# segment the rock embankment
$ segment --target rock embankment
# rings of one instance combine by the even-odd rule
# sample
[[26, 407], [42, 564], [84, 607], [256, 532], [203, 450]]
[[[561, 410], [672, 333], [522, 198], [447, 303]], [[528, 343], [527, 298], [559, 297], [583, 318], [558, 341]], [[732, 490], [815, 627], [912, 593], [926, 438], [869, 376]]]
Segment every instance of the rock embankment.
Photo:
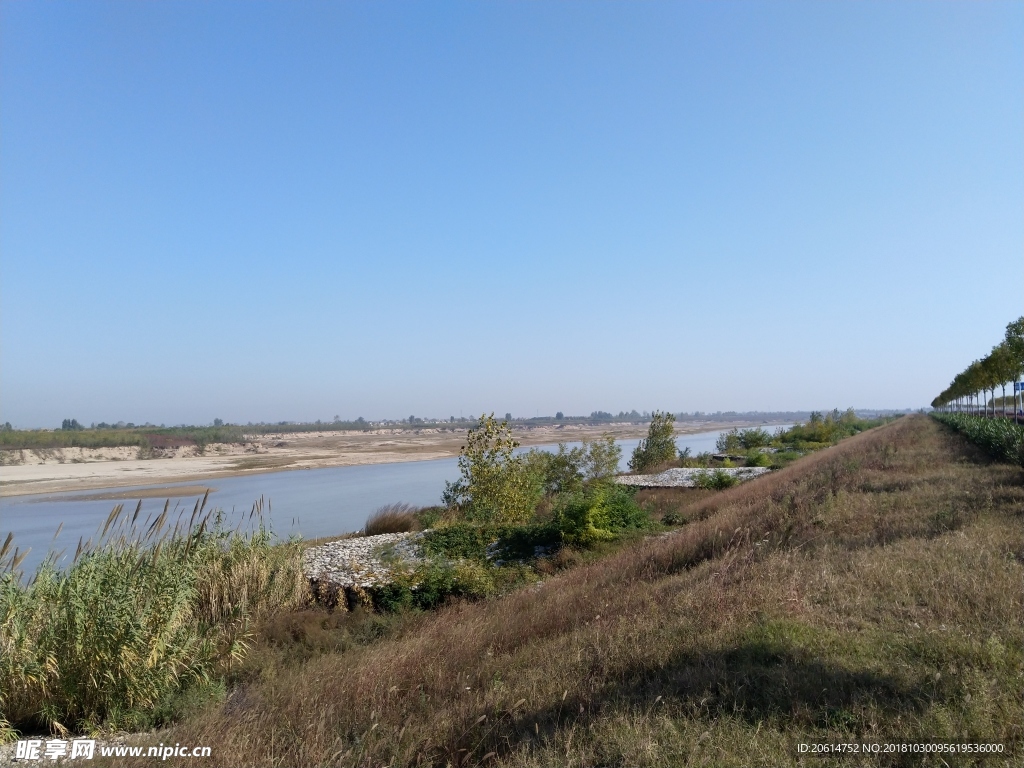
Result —
[[617, 477], [616, 482], [625, 485], [640, 487], [685, 487], [689, 488], [696, 487], [696, 477], [702, 473], [723, 472], [732, 476], [742, 482], [769, 472], [769, 468], [763, 467], [742, 467], [740, 468], [672, 468], [660, 473], [651, 475], [626, 475]]
[[392, 533], [342, 539], [319, 546], [309, 548], [303, 554], [303, 571], [320, 593], [336, 594], [340, 591], [361, 593], [366, 590], [392, 583], [396, 575], [407, 570], [422, 560], [422, 555], [417, 542], [421, 533]]

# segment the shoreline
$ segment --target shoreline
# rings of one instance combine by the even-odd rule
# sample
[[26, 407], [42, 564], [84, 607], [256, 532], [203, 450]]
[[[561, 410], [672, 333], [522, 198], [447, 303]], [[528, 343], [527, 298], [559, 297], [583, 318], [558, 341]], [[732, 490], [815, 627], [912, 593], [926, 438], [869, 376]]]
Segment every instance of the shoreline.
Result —
[[[466, 430], [447, 433], [403, 430], [384, 434], [311, 433], [271, 435], [243, 447], [210, 446], [204, 454], [171, 458], [92, 460], [66, 460], [51, 457], [34, 464], [4, 464], [0, 469], [0, 498], [98, 491], [97, 498], [116, 499], [160, 495], [182, 484], [273, 472], [423, 461], [457, 457], [466, 435]], [[611, 435], [618, 441], [646, 437], [647, 425], [613, 424], [600, 426], [544, 427], [514, 431], [514, 437], [524, 447], [571, 442]], [[756, 426], [770, 428], [782, 423], [726, 422], [697, 423], [688, 422], [677, 425], [676, 436]], [[115, 489], [145, 487], [145, 490], [118, 493]]]

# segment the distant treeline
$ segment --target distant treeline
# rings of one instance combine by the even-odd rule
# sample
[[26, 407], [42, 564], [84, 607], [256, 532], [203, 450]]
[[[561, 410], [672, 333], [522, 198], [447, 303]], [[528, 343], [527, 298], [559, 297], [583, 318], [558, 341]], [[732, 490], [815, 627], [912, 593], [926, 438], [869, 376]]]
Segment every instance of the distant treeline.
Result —
[[[354, 420], [341, 420], [337, 417], [332, 421], [228, 424], [217, 418], [212, 426], [181, 425], [170, 427], [145, 424], [99, 422], [86, 427], [75, 419], [65, 419], [59, 429], [49, 430], [42, 429], [28, 430], [15, 429], [8, 423], [0, 425], [0, 449], [54, 449], [75, 447], [88, 448], [135, 446], [144, 450], [191, 446], [202, 448], [211, 443], [245, 443], [254, 436], [271, 434], [339, 431], [363, 431], [381, 428], [430, 429], [465, 429], [477, 423], [477, 418], [450, 417], [446, 420], [410, 416], [406, 419], [369, 421], [361, 417]], [[539, 426], [563, 424], [598, 425], [616, 422], [648, 423], [652, 413], [633, 410], [616, 413], [595, 411], [588, 415], [566, 416], [560, 411], [553, 416], [517, 418], [506, 412], [505, 419], [512, 426]], [[698, 412], [674, 414], [678, 421], [717, 422], [804, 422], [811, 418], [812, 411], [763, 412], [759, 411]], [[909, 413], [909, 410], [858, 410], [857, 414], [864, 419]]]
[[181, 427], [165, 428], [149, 426], [126, 426], [119, 428], [90, 428], [43, 430], [19, 430], [3, 428], [0, 432], [0, 449], [56, 449], [76, 447], [93, 448], [134, 446], [146, 449], [156, 449], [183, 446], [204, 446], [211, 443], [240, 443], [245, 441], [243, 428], [227, 425], [212, 427]]

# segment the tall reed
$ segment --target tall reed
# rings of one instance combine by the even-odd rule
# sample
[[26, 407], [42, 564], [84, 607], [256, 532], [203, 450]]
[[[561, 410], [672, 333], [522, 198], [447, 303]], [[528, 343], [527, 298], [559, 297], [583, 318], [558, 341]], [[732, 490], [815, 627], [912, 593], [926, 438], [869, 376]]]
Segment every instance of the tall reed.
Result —
[[157, 518], [140, 521], [141, 501], [132, 514], [115, 506], [94, 543], [80, 543], [72, 564], [65, 571], [57, 567], [57, 556], [50, 555], [29, 580], [17, 569], [22, 556], [10, 551], [10, 538], [0, 553], [0, 729], [43, 726], [56, 733], [87, 730], [105, 726], [124, 728], [150, 725], [159, 707], [196, 685], [208, 685], [245, 654], [252, 623], [273, 610], [299, 607], [309, 598], [297, 542], [275, 543], [262, 518], [262, 499], [236, 529], [228, 529], [220, 511], [205, 511], [206, 497], [187, 516], [183, 509], [172, 526], [168, 501]]

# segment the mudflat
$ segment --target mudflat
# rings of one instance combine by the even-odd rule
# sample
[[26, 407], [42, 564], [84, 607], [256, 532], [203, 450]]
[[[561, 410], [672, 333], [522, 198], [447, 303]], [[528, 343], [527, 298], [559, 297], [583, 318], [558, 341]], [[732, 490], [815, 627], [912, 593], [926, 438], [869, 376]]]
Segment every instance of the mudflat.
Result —
[[[209, 444], [201, 451], [191, 445], [163, 452], [151, 458], [141, 458], [135, 447], [89, 449], [77, 448], [38, 450], [0, 451], [0, 496], [71, 492], [122, 487], [199, 481], [262, 472], [426, 460], [457, 456], [466, 438], [466, 429], [383, 429], [379, 430], [265, 434], [239, 444]], [[513, 428], [516, 439], [524, 446], [576, 441], [610, 435], [619, 440], [640, 438], [647, 434], [647, 424], [613, 423], [605, 425], [553, 425]], [[687, 422], [677, 424], [676, 433], [682, 435], [753, 425], [752, 422]]]

